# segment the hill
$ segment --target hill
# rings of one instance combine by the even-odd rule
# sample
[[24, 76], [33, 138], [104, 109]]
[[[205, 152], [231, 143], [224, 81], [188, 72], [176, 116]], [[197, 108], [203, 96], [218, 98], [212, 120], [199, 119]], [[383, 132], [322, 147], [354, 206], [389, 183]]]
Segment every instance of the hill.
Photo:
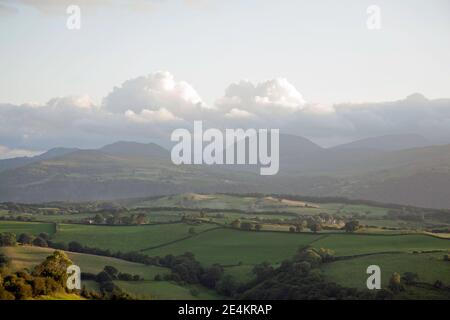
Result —
[[[434, 146], [387, 151], [394, 146], [379, 142], [381, 150], [371, 148], [375, 141], [387, 141], [388, 137], [327, 149], [321, 147], [304, 138], [287, 135], [280, 135], [280, 172], [274, 176], [260, 176], [256, 166], [238, 166], [172, 165], [169, 151], [155, 144], [144, 144], [132, 142], [119, 142], [94, 150], [78, 150], [66, 149], [50, 152], [26, 164], [0, 172], [0, 201], [29, 202], [108, 200], [184, 193], [188, 192], [207, 193], [276, 193], [318, 196], [336, 196], [434, 208], [450, 208], [450, 145]], [[402, 140], [404, 148], [412, 136], [397, 137], [396, 148], [401, 145], [397, 142]]]

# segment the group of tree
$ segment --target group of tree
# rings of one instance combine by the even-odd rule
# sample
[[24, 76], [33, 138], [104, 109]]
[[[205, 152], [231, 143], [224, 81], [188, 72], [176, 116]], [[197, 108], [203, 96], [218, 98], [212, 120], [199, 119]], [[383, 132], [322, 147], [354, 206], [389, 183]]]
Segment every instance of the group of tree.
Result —
[[119, 211], [111, 213], [112, 212], [105, 211], [96, 214], [91, 220], [95, 224], [119, 225], [135, 225], [148, 224], [149, 220], [146, 214], [142, 213], [134, 214], [128, 214], [124, 215]]
[[263, 229], [263, 225], [259, 223], [253, 223], [245, 221], [243, 222], [242, 223], [240, 219], [236, 219], [230, 223], [230, 226], [235, 229], [239, 229], [247, 231], [253, 231], [251, 230], [258, 231], [259, 231]]
[[360, 224], [359, 221], [355, 220], [351, 220], [351, 221], [346, 222], [344, 228], [345, 231], [351, 233], [356, 231], [360, 228]]
[[67, 276], [67, 268], [73, 263], [62, 251], [55, 251], [52, 255], [48, 256], [42, 263], [38, 265], [30, 272], [24, 271], [10, 272], [8, 268], [8, 259], [0, 257], [0, 261], [4, 261], [3, 266], [0, 270], [0, 300], [22, 300], [47, 295], [51, 295], [58, 292], [69, 292], [66, 288]]
[[48, 247], [48, 241], [50, 240], [50, 236], [45, 232], [41, 233], [37, 236], [32, 235], [28, 233], [22, 233], [17, 237], [15, 233], [7, 232], [3, 233], [0, 233], [0, 246], [14, 246], [18, 243], [25, 245], [32, 245], [42, 247]]
[[253, 269], [254, 279], [248, 283], [239, 286], [234, 298], [239, 299], [297, 300], [346, 299], [370, 299], [375, 298], [373, 294], [360, 291], [356, 289], [345, 288], [334, 283], [326, 281], [319, 270], [321, 264], [329, 262], [333, 260], [333, 252], [327, 249], [301, 248], [292, 259], [283, 261], [277, 268], [268, 262], [266, 262], [256, 265]]
[[99, 283], [110, 282], [115, 280], [128, 281], [141, 281], [144, 279], [140, 275], [127, 273], [119, 272], [119, 270], [112, 266], [105, 266], [103, 270], [97, 274], [87, 273], [81, 273], [82, 280], [93, 280]]

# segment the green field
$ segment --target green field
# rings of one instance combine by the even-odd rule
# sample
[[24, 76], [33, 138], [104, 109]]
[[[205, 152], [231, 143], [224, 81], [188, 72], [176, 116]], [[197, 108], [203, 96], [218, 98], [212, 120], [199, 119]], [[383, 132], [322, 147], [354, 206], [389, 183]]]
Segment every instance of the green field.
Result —
[[[68, 219], [82, 221], [94, 217], [97, 204], [86, 205], [87, 210], [77, 208], [77, 212], [95, 212], [88, 214], [84, 213], [53, 215], [38, 215], [41, 220], [50, 221], [40, 223], [0, 221], [0, 232], [29, 233], [36, 235], [42, 232], [50, 233], [52, 242], [68, 243], [75, 241], [92, 248], [108, 249], [112, 252], [140, 252], [151, 257], [182, 254], [191, 251], [204, 268], [218, 263], [223, 267], [225, 275], [230, 275], [239, 283], [244, 284], [254, 279], [253, 269], [256, 264], [266, 261], [276, 267], [284, 260], [291, 259], [299, 249], [307, 246], [334, 250], [337, 261], [321, 264], [321, 271], [327, 280], [344, 286], [362, 289], [366, 288], [366, 270], [368, 265], [380, 265], [382, 272], [382, 280], [384, 288], [393, 272], [415, 272], [426, 286], [410, 286], [407, 297], [446, 298], [431, 286], [438, 279], [450, 286], [450, 264], [442, 259], [450, 250], [450, 239], [443, 239], [433, 236], [432, 232], [445, 238], [447, 224], [429, 219], [407, 221], [387, 216], [388, 208], [336, 203], [317, 204], [278, 198], [274, 196], [244, 197], [225, 195], [202, 195], [192, 193], [146, 200], [130, 200], [122, 205], [127, 206], [104, 214], [117, 214], [121, 216], [144, 213], [152, 224], [138, 225], [97, 225], [65, 223]], [[133, 282], [115, 281], [119, 287], [136, 297], [144, 299], [220, 299], [217, 293], [204, 287], [165, 281], [154, 281], [155, 275], [163, 275], [172, 272], [167, 268], [138, 264], [114, 258], [68, 252], [68, 257], [85, 272], [96, 274], [107, 265], [115, 266], [120, 272], [140, 275], [146, 280]], [[0, 250], [13, 259], [13, 269], [18, 270], [33, 267], [52, 253], [53, 249], [24, 246], [0, 248]], [[300, 222], [312, 222], [320, 222], [324, 228], [317, 233], [308, 232], [308, 227], [302, 232], [289, 232], [289, 228]], [[230, 223], [239, 218], [243, 227], [245, 221], [263, 226], [261, 232], [230, 229]], [[353, 233], [346, 233], [342, 228], [347, 221], [357, 219], [362, 227]], [[85, 286], [93, 290], [99, 290], [96, 282], [86, 280]], [[56, 234], [54, 223], [58, 223]], [[327, 213], [333, 216], [323, 215], [319, 213]]]
[[366, 254], [375, 253], [399, 251], [404, 252], [420, 251], [439, 250], [450, 250], [450, 240], [440, 239], [431, 236], [423, 235], [366, 235], [344, 234], [340, 235], [336, 234], [326, 236], [320, 240], [314, 243], [314, 247], [319, 248], [326, 248], [334, 250], [337, 256], [345, 256]]
[[437, 280], [441, 280], [445, 283], [450, 284], [450, 263], [443, 260], [443, 254], [439, 253], [421, 254], [411, 254], [403, 253], [401, 254], [380, 254], [369, 256], [359, 257], [325, 264], [322, 268], [324, 274], [328, 280], [332, 281], [344, 286], [362, 289], [366, 289], [366, 281], [368, 276], [366, 272], [367, 267], [371, 265], [378, 265], [381, 270], [381, 275], [382, 287], [386, 287], [389, 281], [390, 276], [395, 272], [402, 274], [405, 272], [410, 272], [417, 273], [419, 277], [418, 281], [425, 282], [432, 284]]
[[55, 228], [53, 223], [39, 223], [8, 221], [0, 221], [0, 233], [5, 232], [11, 232], [17, 234], [15, 235], [19, 235], [22, 233], [29, 233], [35, 235], [37, 235], [44, 232], [50, 235], [54, 235]]
[[143, 252], [151, 256], [163, 256], [167, 254], [181, 254], [187, 251], [192, 252], [200, 262], [206, 265], [217, 263], [224, 265], [234, 265], [240, 262], [244, 264], [253, 264], [268, 261], [275, 264], [292, 257], [299, 247], [307, 245], [320, 237], [320, 235], [306, 234], [292, 234], [281, 232], [248, 232], [229, 229], [217, 229], [177, 243]]
[[[201, 299], [203, 300], [220, 299], [219, 295], [213, 291], [199, 286], [182, 286], [175, 283], [164, 281], [142, 281], [136, 282], [114, 281], [115, 284], [125, 291], [135, 296], [140, 299], [165, 300], [192, 300]], [[195, 289], [199, 293], [193, 296], [191, 290]]]
[[198, 232], [217, 227], [217, 226], [209, 224], [205, 224], [194, 226], [182, 223], [174, 224], [149, 225], [135, 226], [105, 226], [83, 225], [61, 224], [53, 239], [56, 242], [61, 242], [68, 243], [72, 241], [77, 241], [84, 245], [92, 247], [125, 252], [135, 251], [159, 245], [189, 236], [189, 230], [192, 226]]

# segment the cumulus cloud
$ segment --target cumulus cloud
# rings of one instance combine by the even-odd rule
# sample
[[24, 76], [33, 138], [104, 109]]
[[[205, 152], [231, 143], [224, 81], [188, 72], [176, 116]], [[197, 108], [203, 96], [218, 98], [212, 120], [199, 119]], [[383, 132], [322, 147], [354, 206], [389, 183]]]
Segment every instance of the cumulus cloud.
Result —
[[160, 123], [169, 122], [180, 121], [183, 120], [175, 116], [175, 115], [165, 108], [161, 108], [157, 110], [153, 110], [143, 109], [140, 113], [136, 113], [132, 110], [128, 110], [125, 112], [125, 116], [132, 121], [139, 123], [153, 123], [157, 122]]
[[115, 87], [111, 93], [104, 99], [103, 105], [106, 110], [115, 113], [122, 113], [130, 110], [136, 113], [140, 113], [144, 110], [159, 112], [163, 109], [173, 114], [188, 116], [203, 109], [208, 108], [200, 96], [192, 86], [184, 81], [176, 81], [174, 77], [171, 73], [164, 71], [160, 71], [151, 74], [126, 81], [119, 87]]
[[234, 108], [225, 114], [225, 117], [232, 119], [248, 119], [253, 117], [255, 116], [251, 113], [247, 111], [236, 108]]
[[242, 110], [252, 114], [261, 115], [270, 115], [275, 113], [280, 114], [289, 114], [300, 110], [305, 106], [305, 101], [300, 93], [293, 85], [283, 78], [279, 78], [254, 84], [252, 82], [245, 80], [232, 84], [226, 89], [224, 97], [217, 101], [217, 105], [220, 109], [228, 111], [234, 110]]
[[162, 141], [168, 138], [173, 129], [183, 127], [190, 128], [195, 120], [204, 120], [204, 127], [229, 128], [237, 127], [248, 128], [279, 128], [281, 132], [303, 136], [328, 145], [336, 141], [348, 141], [371, 136], [401, 133], [416, 133], [436, 141], [450, 143], [450, 99], [430, 100], [417, 93], [401, 100], [389, 102], [327, 105], [306, 102], [297, 88], [285, 79], [273, 79], [254, 84], [248, 81], [241, 81], [230, 85], [223, 96], [217, 100], [214, 106], [207, 106], [199, 94], [189, 83], [178, 80], [168, 72], [156, 72], [145, 76], [131, 79], [114, 88], [104, 99], [100, 105], [96, 105], [88, 95], [61, 97], [54, 98], [42, 105], [30, 104], [16, 105], [0, 103], [0, 145], [4, 147], [0, 151], [0, 157], [31, 154], [29, 150], [44, 150], [59, 146], [90, 148], [120, 140], [132, 140], [141, 142]]

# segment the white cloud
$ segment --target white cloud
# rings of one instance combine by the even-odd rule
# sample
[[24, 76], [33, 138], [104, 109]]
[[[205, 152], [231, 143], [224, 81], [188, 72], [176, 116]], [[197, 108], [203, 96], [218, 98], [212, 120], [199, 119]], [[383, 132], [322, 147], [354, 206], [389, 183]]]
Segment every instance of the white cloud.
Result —
[[0, 145], [0, 159], [5, 159], [19, 157], [29, 157], [41, 154], [42, 152], [43, 151], [38, 151], [22, 149], [12, 149], [5, 146]]
[[96, 107], [94, 101], [87, 95], [83, 95], [79, 96], [71, 96], [54, 98], [50, 100], [47, 104], [48, 107], [59, 108], [71, 108], [90, 109]]
[[26, 104], [22, 105], [0, 104], [0, 145], [9, 146], [10, 150], [2, 149], [2, 154], [28, 155], [28, 150], [43, 150], [58, 146], [77, 147], [96, 147], [119, 140], [131, 140], [143, 142], [167, 138], [174, 128], [192, 126], [194, 120], [204, 120], [205, 126], [220, 128], [248, 127], [261, 128], [279, 128], [281, 132], [300, 135], [328, 144], [333, 141], [346, 141], [371, 136], [401, 133], [416, 133], [432, 139], [450, 143], [450, 99], [429, 100], [417, 94], [398, 101], [378, 103], [341, 104], [329, 106], [305, 102], [298, 90], [285, 79], [276, 79], [254, 84], [248, 81], [243, 81], [230, 85], [222, 98], [218, 99], [214, 108], [208, 108], [196, 90], [187, 82], [175, 80], [174, 76], [167, 72], [157, 72], [146, 76], [129, 80], [114, 88], [101, 105], [97, 105], [86, 95], [54, 98], [44, 105]]
[[153, 111], [158, 111], [162, 108], [178, 116], [189, 116], [206, 108], [208, 108], [194, 88], [186, 82], [182, 81], [176, 81], [173, 75], [168, 72], [159, 71], [151, 74], [126, 81], [119, 87], [115, 87], [111, 93], [104, 99], [103, 105], [106, 110], [116, 113], [122, 113], [130, 110], [136, 113], [140, 113], [144, 110]]
[[225, 96], [218, 100], [216, 104], [220, 109], [228, 111], [235, 109], [243, 110], [258, 115], [287, 114], [301, 110], [306, 105], [302, 95], [293, 85], [283, 78], [278, 78], [254, 84], [249, 81], [245, 80], [232, 84], [226, 89]]
[[247, 111], [236, 108], [234, 108], [225, 114], [225, 117], [233, 119], [246, 119], [254, 117], [254, 115]]
[[153, 123], [157, 122], [159, 123], [179, 121], [181, 120], [168, 110], [164, 108], [161, 108], [157, 110], [153, 110], [143, 109], [140, 113], [136, 113], [131, 110], [127, 110], [124, 115], [130, 120], [137, 123]]

